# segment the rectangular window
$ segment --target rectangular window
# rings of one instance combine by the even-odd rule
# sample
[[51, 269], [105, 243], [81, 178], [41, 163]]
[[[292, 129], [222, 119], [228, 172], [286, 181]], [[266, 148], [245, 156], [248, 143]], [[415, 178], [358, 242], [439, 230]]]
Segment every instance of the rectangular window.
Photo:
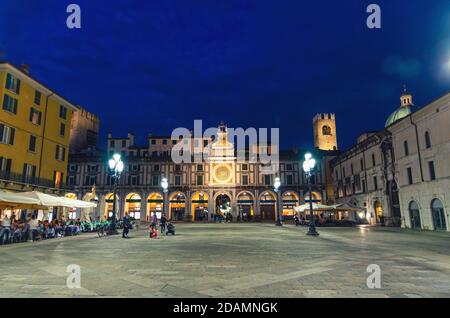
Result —
[[5, 125], [1, 124], [0, 125], [0, 143], [12, 145], [14, 144], [15, 132], [15, 128], [9, 127]]
[[70, 165], [69, 167], [69, 171], [72, 172], [76, 172], [77, 170], [77, 165]]
[[292, 185], [293, 183], [293, 176], [291, 175], [287, 175], [286, 177], [286, 181], [287, 185]]
[[126, 140], [122, 140], [122, 148], [125, 148], [126, 146]]
[[181, 170], [181, 165], [175, 165], [175, 170], [176, 172], [180, 172]]
[[167, 145], [168, 143], [168, 142], [165, 138], [162, 143], [163, 145]]
[[30, 110], [29, 120], [32, 124], [37, 125], [41, 125], [42, 113], [34, 108], [32, 107]]
[[289, 171], [293, 170], [292, 169], [292, 164], [287, 164], [286, 166], [286, 170]]
[[352, 163], [351, 166], [351, 174], [354, 175], [354, 168]]
[[110, 140], [110, 146], [111, 148], [115, 147], [115, 141], [114, 140]]
[[76, 177], [74, 176], [68, 176], [68, 177], [67, 181], [69, 186], [73, 186], [76, 185]]
[[60, 105], [60, 118], [65, 120], [66, 118], [67, 120], [67, 108], [62, 105]]
[[362, 158], [360, 161], [360, 166], [362, 172], [364, 170], [364, 166]]
[[364, 194], [366, 191], [366, 184], [365, 180], [362, 180], [362, 190]]
[[12, 159], [7, 159], [3, 157], [0, 157], [0, 178], [8, 180], [10, 176], [12, 161]]
[[203, 171], [203, 165], [199, 165], [201, 164], [197, 165], [197, 171]]
[[176, 145], [177, 144], [177, 140], [172, 140], [172, 145]]
[[25, 163], [23, 169], [22, 182], [25, 183], [34, 183], [36, 174], [36, 166], [28, 164]]
[[160, 171], [160, 166], [158, 165], [154, 165], [154, 169], [152, 170], [156, 171]]
[[3, 108], [4, 110], [14, 114], [17, 114], [18, 102], [19, 101], [15, 98], [10, 97], [9, 95], [5, 94], [4, 97], [3, 104]]
[[197, 175], [197, 185], [203, 185], [203, 175]]
[[30, 135], [29, 145], [29, 149], [28, 150], [32, 152], [35, 152], [36, 150], [36, 136]]
[[5, 86], [6, 88], [15, 93], [18, 94], [20, 93], [20, 80], [9, 73], [7, 73], [6, 85]]
[[66, 126], [64, 123], [61, 123], [60, 126], [60, 136], [65, 136], [65, 132]]
[[248, 185], [249, 183], [249, 179], [247, 175], [243, 175], [242, 178], [242, 184], [244, 185]]
[[248, 171], [248, 164], [242, 164], [242, 171]]
[[375, 166], [376, 166], [376, 163], [375, 154], [372, 154], [372, 165]]
[[432, 161], [428, 162], [429, 168], [430, 180], [436, 180], [435, 168], [434, 163], [435, 162]]
[[176, 186], [180, 186], [181, 184], [181, 177], [180, 175], [176, 175], [175, 178], [175, 184]]
[[206, 147], [208, 146], [208, 140], [203, 140], [203, 146]]
[[65, 161], [65, 153], [66, 149], [63, 147], [59, 145], [56, 145], [56, 159], [60, 161]]
[[344, 167], [343, 169], [343, 177], [345, 180], [346, 176], [346, 172]]
[[154, 186], [158, 186], [159, 184], [159, 176], [152, 176], [152, 185]]
[[373, 177], [374, 183], [374, 190], [378, 190], [378, 186], [377, 177], [375, 176]]
[[269, 175], [264, 175], [264, 184], [269, 186], [270, 184], [271, 186], [271, 176]]
[[42, 96], [41, 92], [40, 92], [36, 90], [35, 93], [34, 101], [35, 105], [39, 105], [38, 106], [41, 104], [41, 96]]
[[154, 139], [152, 139], [151, 142], [152, 145], [156, 145], [156, 140]]
[[413, 181], [412, 168], [407, 168], [407, 172], [408, 184], [411, 185], [413, 184]]

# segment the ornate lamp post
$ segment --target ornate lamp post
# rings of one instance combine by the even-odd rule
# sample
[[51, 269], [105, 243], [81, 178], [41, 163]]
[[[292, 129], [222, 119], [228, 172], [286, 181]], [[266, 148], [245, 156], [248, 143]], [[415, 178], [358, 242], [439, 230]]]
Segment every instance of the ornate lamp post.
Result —
[[310, 180], [314, 170], [316, 162], [315, 160], [310, 153], [306, 153], [305, 156], [305, 160], [303, 163], [303, 169], [305, 173], [307, 180], [309, 193], [310, 211], [310, 219], [309, 230], [307, 234], [307, 235], [314, 236], [319, 236], [319, 234], [316, 229], [315, 227], [313, 209], [312, 188], [311, 184], [311, 180]]
[[166, 178], [162, 178], [161, 182], [161, 186], [163, 190], [164, 196], [163, 214], [167, 216], [165, 217], [169, 216], [167, 215], [168, 199], [168, 186], [169, 188], [168, 179]]
[[278, 226], [282, 226], [281, 216], [280, 209], [280, 199], [281, 197], [279, 189], [281, 185], [281, 181], [279, 177], [276, 177], [274, 183], [274, 191], [276, 192], [277, 196], [277, 203], [276, 207], [277, 211], [277, 220], [276, 225]]
[[121, 155], [119, 154], [114, 154], [112, 159], [110, 159], [108, 163], [112, 179], [113, 179], [114, 190], [113, 199], [113, 210], [111, 220], [111, 232], [116, 232], [115, 228], [117, 199], [116, 200], [117, 194], [117, 186], [120, 179], [120, 177], [124, 169], [124, 164], [122, 160], [121, 159]]

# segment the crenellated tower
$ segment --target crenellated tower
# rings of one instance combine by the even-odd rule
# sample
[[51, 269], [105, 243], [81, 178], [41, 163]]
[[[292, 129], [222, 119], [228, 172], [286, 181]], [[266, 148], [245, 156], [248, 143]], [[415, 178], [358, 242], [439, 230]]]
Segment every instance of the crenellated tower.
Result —
[[314, 144], [315, 148], [322, 150], [329, 151], [338, 150], [337, 138], [336, 127], [335, 114], [329, 114], [325, 113], [323, 114], [318, 114], [313, 118], [314, 140]]

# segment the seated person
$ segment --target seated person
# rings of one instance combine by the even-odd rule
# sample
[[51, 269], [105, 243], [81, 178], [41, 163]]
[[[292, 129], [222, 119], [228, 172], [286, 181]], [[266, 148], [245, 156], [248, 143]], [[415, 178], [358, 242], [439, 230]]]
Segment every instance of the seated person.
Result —
[[167, 230], [166, 235], [170, 235], [169, 234], [175, 235], [175, 226], [173, 224], [169, 222], [167, 225]]
[[154, 238], [156, 239], [158, 236], [158, 232], [156, 228], [157, 227], [150, 227], [150, 237], [151, 239]]

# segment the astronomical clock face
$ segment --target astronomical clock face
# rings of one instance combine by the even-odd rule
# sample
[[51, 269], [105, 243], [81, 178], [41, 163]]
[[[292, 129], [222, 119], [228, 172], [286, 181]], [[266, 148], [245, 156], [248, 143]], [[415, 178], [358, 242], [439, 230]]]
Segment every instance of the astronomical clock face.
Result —
[[226, 183], [230, 183], [232, 179], [232, 170], [230, 166], [228, 165], [217, 165], [214, 169], [214, 179], [215, 183], [226, 184]]

